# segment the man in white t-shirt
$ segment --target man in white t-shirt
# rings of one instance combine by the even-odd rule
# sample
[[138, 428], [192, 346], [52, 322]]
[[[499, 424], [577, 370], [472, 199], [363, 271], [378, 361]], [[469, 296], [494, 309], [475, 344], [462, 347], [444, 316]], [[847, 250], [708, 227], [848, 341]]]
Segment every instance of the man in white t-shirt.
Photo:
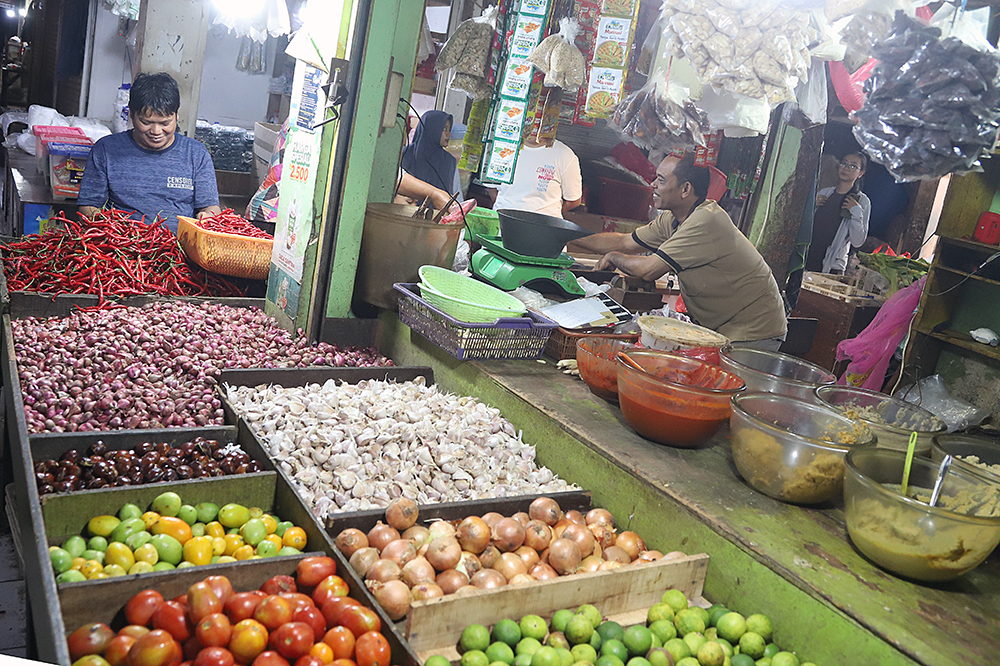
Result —
[[561, 218], [563, 213], [580, 205], [582, 201], [582, 181], [579, 160], [573, 151], [562, 142], [554, 140], [551, 146], [538, 143], [529, 137], [521, 150], [516, 164], [513, 181], [510, 185], [500, 185], [495, 199], [494, 210], [513, 209], [539, 213]]

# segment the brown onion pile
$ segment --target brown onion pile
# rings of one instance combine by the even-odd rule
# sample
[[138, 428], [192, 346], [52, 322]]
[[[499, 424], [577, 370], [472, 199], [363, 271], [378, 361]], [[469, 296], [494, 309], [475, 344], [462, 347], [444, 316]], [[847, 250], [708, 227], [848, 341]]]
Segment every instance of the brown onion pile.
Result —
[[[380, 522], [366, 534], [354, 528], [345, 529], [336, 537], [336, 545], [351, 561], [351, 565], [381, 601], [382, 596], [392, 607], [389, 615], [397, 620], [405, 615], [411, 601], [429, 599], [452, 594], [471, 594], [480, 590], [533, 583], [575, 573], [602, 571], [685, 556], [678, 552], [664, 554], [648, 549], [639, 535], [630, 531], [617, 532], [613, 515], [605, 509], [594, 509], [584, 515], [577, 511], [563, 512], [556, 501], [547, 497], [540, 497], [532, 502], [529, 512], [506, 517], [494, 512], [450, 522], [439, 520], [424, 526], [414, 525], [419, 511], [409, 500], [397, 500], [387, 508], [385, 523]], [[408, 526], [401, 536], [397, 528]]]

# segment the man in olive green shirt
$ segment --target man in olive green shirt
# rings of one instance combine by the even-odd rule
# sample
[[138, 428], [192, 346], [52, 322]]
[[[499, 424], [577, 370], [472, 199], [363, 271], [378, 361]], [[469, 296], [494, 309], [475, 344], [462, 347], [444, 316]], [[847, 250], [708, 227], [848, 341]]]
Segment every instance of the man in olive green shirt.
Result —
[[656, 207], [664, 211], [654, 221], [630, 234], [604, 233], [588, 236], [571, 243], [569, 249], [604, 255], [596, 266], [597, 270], [618, 269], [628, 274], [652, 281], [672, 270], [678, 277], [682, 295], [689, 314], [696, 323], [725, 335], [736, 345], [777, 351], [786, 336], [787, 327], [784, 305], [771, 270], [754, 246], [734, 225], [726, 212], [714, 201], [706, 200], [710, 176], [707, 168], [693, 166], [693, 155], [682, 159], [667, 157], [658, 167], [653, 196]]

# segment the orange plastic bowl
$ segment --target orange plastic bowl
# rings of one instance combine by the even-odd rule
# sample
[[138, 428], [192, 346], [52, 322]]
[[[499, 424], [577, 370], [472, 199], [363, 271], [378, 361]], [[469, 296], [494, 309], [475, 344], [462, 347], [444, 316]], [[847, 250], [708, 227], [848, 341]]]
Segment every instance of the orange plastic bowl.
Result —
[[577, 343], [577, 349], [576, 358], [580, 375], [590, 389], [593, 394], [610, 401], [618, 402], [617, 377], [618, 373], [617, 364], [617, 355], [619, 351], [631, 349], [635, 347], [634, 343], [618, 339], [593, 336], [581, 338]]
[[[745, 388], [743, 380], [738, 376], [706, 362], [660, 351], [633, 350], [620, 353], [617, 361], [618, 396], [623, 415], [628, 423], [639, 435], [662, 444], [684, 448], [697, 447], [718, 431], [731, 415], [731, 397]], [[628, 362], [629, 358], [639, 367], [634, 367]]]

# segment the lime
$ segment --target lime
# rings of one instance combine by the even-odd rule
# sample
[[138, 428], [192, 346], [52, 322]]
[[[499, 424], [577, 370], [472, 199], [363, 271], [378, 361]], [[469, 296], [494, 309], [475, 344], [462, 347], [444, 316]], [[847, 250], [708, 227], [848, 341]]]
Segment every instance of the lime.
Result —
[[652, 633], [648, 628], [641, 625], [634, 625], [629, 627], [625, 630], [624, 637], [622, 641], [627, 649], [630, 656], [641, 656], [646, 654], [652, 646]]
[[572, 647], [571, 652], [574, 658], [577, 662], [581, 661], [595, 664], [598, 657], [596, 649], [588, 643], [586, 644], [579, 644]]
[[721, 645], [727, 657], [732, 657], [735, 651], [733, 646], [730, 642], [722, 638], [718, 638], [714, 640]]
[[689, 609], [691, 611], [701, 618], [705, 624], [706, 628], [709, 626], [709, 614], [707, 610], [703, 608], [696, 606], [690, 606]]
[[738, 654], [734, 654], [731, 660], [731, 666], [755, 666], [755, 660], [751, 657], [743, 653]]
[[530, 666], [532, 657], [532, 654], [524, 653], [515, 655], [514, 666]]
[[623, 661], [616, 656], [609, 654], [600, 656], [596, 662], [595, 661], [595, 666], [625, 666]]
[[570, 644], [575, 645], [589, 643], [594, 632], [594, 628], [590, 620], [582, 614], [575, 614], [568, 621], [565, 628], [565, 635]]
[[673, 656], [675, 663], [681, 659], [691, 655], [690, 647], [680, 638], [668, 639], [664, 644], [664, 649], [668, 651]]
[[705, 623], [700, 615], [692, 609], [682, 609], [674, 616], [674, 622], [678, 635], [683, 636], [689, 633], [695, 632], [702, 633], [705, 631], [706, 627]]
[[649, 627], [650, 631], [663, 643], [673, 638], [677, 637], [677, 631], [672, 621], [664, 619], [652, 623]]
[[117, 515], [120, 520], [123, 521], [134, 518], [139, 518], [143, 512], [139, 506], [133, 503], [125, 503], [120, 509]]
[[601, 649], [601, 655], [610, 655], [616, 657], [624, 664], [629, 655], [628, 650], [623, 642], [616, 639], [610, 639], [603, 642]]
[[718, 633], [716, 627], [710, 627], [706, 629], [703, 635], [705, 636], [707, 640], [718, 640]]
[[751, 631], [757, 633], [766, 641], [771, 641], [773, 630], [772, 624], [769, 618], [761, 614], [753, 614], [746, 618], [746, 623], [747, 631]]
[[596, 631], [604, 641], [612, 639], [620, 640], [624, 635], [624, 628], [618, 623], [610, 620], [602, 623], [597, 627]]
[[572, 666], [575, 660], [571, 652], [568, 648], [557, 648], [557, 653], [560, 658], [561, 662], [561, 666]]
[[603, 643], [603, 639], [601, 635], [595, 630], [591, 637], [589, 643], [594, 649], [599, 651]]
[[812, 662], [802, 662], [800, 666], [816, 666], [816, 664]]
[[68, 552], [73, 558], [81, 556], [83, 552], [87, 548], [85, 540], [81, 536], [77, 535], [68, 538], [62, 545], [62, 548]]
[[483, 651], [477, 650], [471, 650], [464, 653], [461, 658], [461, 666], [489, 666], [489, 660]]
[[571, 645], [565, 635], [561, 632], [552, 631], [549, 634], [544, 642], [545, 645], [556, 648], [564, 648], [568, 650]]
[[761, 635], [755, 632], [749, 631], [742, 635], [739, 641], [740, 653], [748, 655], [754, 659], [759, 659], [765, 655], [766, 642]]
[[543, 646], [536, 651], [532, 657], [531, 666], [562, 666], [562, 658], [556, 649], [548, 646]]
[[551, 620], [551, 627], [553, 631], [565, 632], [569, 619], [574, 616], [574, 611], [567, 609], [562, 609], [555, 612]]
[[708, 625], [714, 627], [716, 624], [718, 619], [727, 613], [730, 612], [728, 608], [720, 604], [714, 604], [708, 609], [709, 619]]
[[62, 548], [53, 546], [49, 550], [50, 558], [53, 569], [58, 575], [71, 569], [72, 565], [72, 557], [69, 552]]
[[583, 614], [590, 622], [592, 627], [598, 627], [602, 622], [602, 616], [599, 610], [593, 604], [583, 604], [577, 610], [577, 614]]
[[485, 653], [491, 664], [494, 662], [502, 662], [506, 664], [513, 664], [515, 656], [512, 647], [504, 642], [497, 641], [493, 643], [486, 649]]
[[771, 666], [771, 657], [763, 657], [755, 662], [755, 666]]
[[658, 648], [663, 646], [663, 642], [656, 634], [651, 632], [651, 636], [652, 640], [651, 648]]
[[531, 637], [525, 637], [520, 640], [515, 647], [515, 651], [518, 655], [523, 654], [532, 655], [543, 646], [538, 639]]
[[515, 647], [521, 639], [521, 632], [517, 623], [510, 619], [505, 618], [498, 621], [494, 626], [492, 632], [492, 640], [505, 643], [511, 647]]
[[87, 548], [90, 550], [94, 550], [102, 552], [106, 552], [108, 545], [108, 539], [101, 536], [94, 536], [87, 540]]
[[771, 666], [800, 666], [800, 660], [792, 653], [783, 651], [775, 654], [771, 659]]
[[666, 591], [661, 598], [661, 602], [670, 605], [675, 612], [682, 610], [688, 607], [688, 601], [685, 595], [680, 590], [672, 589]]
[[433, 655], [424, 662], [424, 666], [450, 666], [450, 661], [445, 657], [441, 655]]
[[653, 648], [647, 655], [647, 660], [650, 662], [651, 666], [673, 666], [674, 659], [670, 652], [661, 647], [662, 648]]
[[547, 625], [544, 619], [537, 615], [529, 614], [521, 618], [519, 625], [522, 637], [527, 637], [534, 638], [540, 641], [545, 638], [548, 632]]
[[182, 520], [188, 525], [192, 525], [198, 521], [198, 516], [196, 508], [194, 506], [185, 504], [180, 507], [177, 514], [177, 517]]
[[742, 635], [747, 631], [747, 624], [744, 618], [741, 614], [735, 612], [731, 612], [722, 616], [718, 621], [716, 627], [719, 636], [733, 643], [737, 643]]
[[660, 602], [652, 606], [647, 613], [647, 624], [650, 625], [659, 620], [672, 620], [675, 614], [673, 608], [668, 604]]
[[676, 666], [700, 666], [699, 661], [694, 657], [686, 657], [677, 662]]
[[712, 641], [706, 641], [699, 649], [697, 653], [697, 660], [701, 666], [723, 666], [726, 658], [725, 652], [719, 643]]
[[698, 651], [707, 641], [701, 633], [695, 632], [691, 632], [684, 635], [682, 639], [688, 646], [692, 655], [696, 655]]
[[770, 643], [765, 647], [764, 654], [764, 658], [771, 658], [782, 650], [774, 643]]
[[626, 666], [651, 666], [651, 662], [644, 657], [638, 656], [632, 658], [627, 662]]
[[87, 580], [86, 576], [78, 570], [74, 569], [70, 569], [56, 576], [57, 583], [81, 582]]
[[[461, 635], [459, 646], [462, 652], [467, 652], [476, 650], [481, 651], [485, 651], [490, 644], [490, 636], [489, 631], [483, 624], [471, 624], [464, 629]], [[488, 660], [493, 662], [493, 659]]]
[[175, 492], [169, 491], [161, 494], [154, 499], [150, 506], [150, 510], [163, 516], [176, 517], [182, 505], [181, 497]]

